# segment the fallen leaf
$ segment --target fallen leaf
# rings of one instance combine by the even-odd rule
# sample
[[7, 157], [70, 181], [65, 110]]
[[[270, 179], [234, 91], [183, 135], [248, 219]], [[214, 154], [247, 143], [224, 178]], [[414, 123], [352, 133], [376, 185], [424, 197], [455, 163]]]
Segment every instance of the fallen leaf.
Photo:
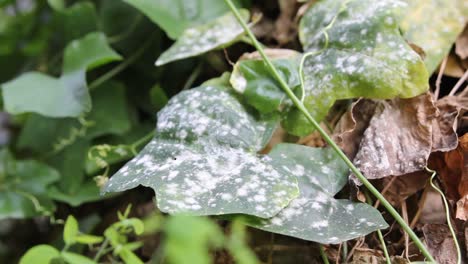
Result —
[[427, 247], [432, 256], [436, 259], [437, 263], [442, 264], [448, 264], [457, 263], [457, 255], [456, 250], [453, 239], [450, 235], [448, 227], [444, 224], [425, 224], [422, 228]]
[[[374, 250], [368, 250], [356, 249], [353, 255], [353, 258], [350, 264], [383, 264], [387, 263], [385, 258], [380, 251]], [[402, 257], [396, 256], [392, 256], [391, 259], [391, 263], [396, 264], [405, 264], [410, 263], [409, 261]]]
[[396, 99], [388, 101], [379, 101], [374, 111], [373, 116], [370, 121], [369, 126], [364, 133], [359, 149], [354, 160], [355, 165], [360, 169], [367, 178], [372, 179], [382, 178], [391, 175], [397, 176], [421, 170], [426, 166], [426, 162], [431, 152], [432, 140], [432, 124], [435, 117], [436, 108], [433, 106], [431, 95], [427, 93], [410, 99]]
[[400, 205], [404, 201], [411, 196], [424, 188], [428, 182], [429, 174], [424, 171], [419, 171], [411, 173], [394, 178], [390, 177], [383, 178], [381, 184], [382, 189], [388, 185], [387, 189], [384, 195], [389, 202], [394, 205]]
[[464, 106], [463, 105], [458, 97], [451, 96], [447, 96], [436, 102], [437, 111], [435, 120], [433, 120], [432, 131], [432, 140], [433, 144], [432, 148], [432, 152], [438, 151], [442, 151], [444, 152], [452, 150], [456, 148], [458, 144], [458, 137], [456, 133], [457, 125], [457, 119], [463, 106], [465, 109], [468, 105]]
[[368, 126], [373, 113], [378, 104], [376, 101], [368, 100], [363, 100], [361, 99], [351, 105], [350, 110], [345, 113], [340, 120], [337, 125], [334, 132], [333, 139], [340, 147], [350, 159], [354, 158], [359, 148], [360, 143], [364, 132]]

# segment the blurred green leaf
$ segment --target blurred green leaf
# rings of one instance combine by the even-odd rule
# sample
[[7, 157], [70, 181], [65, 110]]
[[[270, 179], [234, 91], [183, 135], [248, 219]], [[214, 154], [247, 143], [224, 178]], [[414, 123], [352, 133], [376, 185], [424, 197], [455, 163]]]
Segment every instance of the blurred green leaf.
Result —
[[84, 244], [89, 244], [87, 245], [101, 243], [103, 240], [103, 238], [99, 236], [90, 235], [84, 234], [79, 234], [75, 236], [75, 240], [77, 243]]
[[[181, 35], [176, 42], [157, 59], [156, 66], [160, 66], [173, 61], [192, 57], [229, 44], [235, 41], [244, 31], [232, 13], [226, 13], [226, 14], [216, 19], [195, 27], [187, 28]], [[247, 22], [249, 19], [249, 11], [244, 9], [240, 10], [243, 19]]]
[[144, 262], [128, 248], [124, 247], [119, 253], [120, 258], [124, 261], [125, 264], [144, 264]]
[[245, 213], [268, 218], [276, 214], [298, 195], [295, 176], [283, 170], [284, 164], [265, 156], [259, 156], [256, 152], [261, 150], [271, 137], [273, 131], [276, 127], [276, 119], [259, 118], [240, 102], [230, 87], [208, 86], [185, 91], [172, 98], [166, 107], [158, 113], [158, 120], [156, 136], [136, 157], [117, 172], [108, 182], [104, 188], [105, 192], [123, 191], [141, 185], [153, 188], [156, 193], [158, 207], [161, 211], [174, 214], [178, 213], [198, 215], [216, 215], [236, 213]]
[[56, 249], [53, 247], [49, 245], [38, 245], [29, 249], [21, 258], [19, 262], [19, 264], [39, 264], [37, 263], [45, 264], [49, 264], [52, 259], [60, 257], [60, 252]]
[[31, 160], [15, 160], [6, 149], [1, 149], [0, 154], [0, 219], [7, 218], [25, 218], [43, 214], [50, 214], [55, 208], [54, 204], [48, 196], [48, 189], [52, 183], [57, 182], [60, 178], [59, 173], [54, 169], [37, 161]]
[[409, 4], [405, 9], [405, 14], [400, 24], [405, 36], [409, 42], [413, 43], [419, 46], [424, 50], [425, 56], [424, 61], [429, 73], [433, 73], [441, 61], [449, 52], [458, 35], [463, 29], [468, 18], [468, 6], [465, 0], [453, 0], [449, 1], [439, 0], [403, 0]]
[[79, 232], [78, 223], [74, 216], [70, 215], [69, 215], [66, 220], [64, 227], [63, 235], [63, 239], [66, 245], [71, 245], [75, 243], [76, 241], [75, 239]]
[[96, 264], [98, 263], [89, 258], [75, 253], [67, 252], [62, 252], [61, 255], [69, 264]]
[[86, 71], [107, 63], [113, 61], [121, 59], [120, 55], [116, 53], [107, 45], [105, 37], [102, 33], [90, 33], [81, 39], [72, 41], [65, 50], [62, 76], [58, 79], [38, 72], [28, 72], [13, 80], [2, 85], [3, 89], [3, 98], [6, 110], [10, 113], [15, 114], [30, 112], [35, 112], [46, 116], [55, 117], [77, 117], [84, 113], [91, 110], [91, 99], [88, 93], [85, 75]]
[[183, 216], [175, 216], [168, 219], [165, 225], [166, 240], [165, 251], [166, 256], [169, 263], [186, 264], [206, 264], [211, 263], [210, 251], [222, 246], [224, 237], [222, 232], [217, 225], [206, 218]]

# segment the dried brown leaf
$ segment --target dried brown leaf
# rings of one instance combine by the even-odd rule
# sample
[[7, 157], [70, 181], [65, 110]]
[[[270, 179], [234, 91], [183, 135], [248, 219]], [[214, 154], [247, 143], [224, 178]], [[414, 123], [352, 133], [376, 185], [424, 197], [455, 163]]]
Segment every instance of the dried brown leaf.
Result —
[[400, 176], [395, 178], [389, 177], [384, 178], [381, 183], [382, 189], [390, 183], [384, 195], [389, 202], [394, 205], [399, 205], [405, 200], [409, 197], [421, 190], [425, 187], [428, 181], [429, 176], [427, 172], [423, 171], [419, 171]]
[[456, 47], [455, 51], [458, 56], [463, 59], [464, 59], [468, 58], [468, 24], [467, 24], [464, 29], [463, 31], [458, 37], [456, 41]]

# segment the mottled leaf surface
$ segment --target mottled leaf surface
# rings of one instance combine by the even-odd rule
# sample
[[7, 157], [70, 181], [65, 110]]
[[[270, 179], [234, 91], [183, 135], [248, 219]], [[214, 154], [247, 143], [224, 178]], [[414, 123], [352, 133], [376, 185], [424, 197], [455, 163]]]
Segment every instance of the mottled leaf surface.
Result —
[[155, 23], [157, 24], [167, 33], [170, 38], [175, 39], [179, 38], [187, 28], [202, 24], [212, 20], [224, 14], [229, 11], [228, 7], [223, 1], [215, 0], [123, 0], [127, 3], [133, 6], [139, 10]]
[[50, 185], [59, 180], [60, 176], [57, 171], [50, 167], [37, 161], [31, 160], [18, 161], [14, 159], [8, 151], [4, 149], [0, 153], [0, 202], [0, 219], [7, 218], [22, 218], [31, 217], [43, 214], [47, 212], [49, 213], [54, 209], [54, 205], [48, 196], [48, 189]]
[[86, 82], [86, 71], [92, 69], [108, 62], [121, 59], [121, 57], [110, 48], [107, 43], [105, 37], [102, 33], [91, 33], [80, 39], [72, 41], [66, 48], [64, 54], [64, 60], [61, 77], [57, 78], [37, 72], [28, 72], [9, 82], [2, 85], [3, 89], [3, 99], [5, 104], [5, 108], [9, 113], [18, 114], [29, 112], [34, 112], [45, 116], [54, 117], [77, 117], [91, 109], [91, 101]]
[[438, 65], [448, 53], [458, 35], [463, 29], [468, 17], [468, 6], [465, 0], [403, 0], [408, 3], [404, 17], [400, 24], [406, 38], [411, 42], [421, 47], [424, 51], [426, 55], [424, 61], [429, 73], [434, 72]]
[[258, 120], [237, 98], [230, 87], [208, 86], [182, 92], [169, 101], [168, 105], [158, 114], [157, 135], [138, 155], [115, 174], [104, 188], [105, 192], [123, 191], [140, 185], [149, 186], [155, 190], [159, 210], [170, 213], [182, 213], [196, 215], [215, 215], [237, 213], [249, 214], [261, 217], [270, 217], [276, 214], [299, 194], [295, 176], [283, 168], [284, 164], [267, 156], [260, 156], [255, 153], [262, 149], [271, 136], [276, 122]]
[[[314, 52], [306, 59], [304, 68], [305, 84], [305, 104], [307, 108], [316, 119], [322, 120], [336, 100], [360, 97], [385, 99], [397, 97], [408, 98], [422, 93], [428, 89], [428, 75], [423, 62], [417, 53], [413, 51], [399, 32], [400, 15], [406, 4], [400, 1], [380, 0], [347, 1], [329, 0], [324, 0], [313, 5], [305, 14], [301, 21], [299, 33], [305, 52]], [[288, 116], [285, 120], [284, 125], [290, 132], [299, 135], [307, 134], [311, 129], [303, 115], [296, 109], [291, 109]], [[332, 26], [327, 30], [328, 38], [328, 46], [324, 32], [325, 28], [336, 18]]]
[[[277, 81], [272, 76], [262, 59], [257, 56], [253, 55], [256, 58], [239, 60], [234, 66], [233, 72], [231, 76], [230, 81], [234, 89], [240, 93], [242, 93], [248, 104], [253, 106], [262, 113], [268, 113], [282, 110], [286, 104], [291, 105], [290, 99], [289, 101], [286, 95]], [[282, 77], [292, 89], [297, 90], [300, 85], [300, 81], [298, 69], [300, 62], [300, 54], [294, 51], [288, 50], [266, 50], [268, 56], [271, 58], [274, 65]]]
[[[227, 12], [226, 14], [205, 24], [186, 29], [174, 44], [157, 59], [156, 64], [158, 66], [174, 61], [195, 56], [220, 47], [234, 41], [238, 37], [244, 32], [241, 26], [237, 21], [233, 14]], [[243, 9], [239, 11], [246, 22], [249, 20], [249, 12]]]
[[366, 204], [352, 202], [348, 200], [335, 199], [334, 195], [343, 188], [347, 181], [347, 175], [348, 169], [346, 165], [336, 154], [333, 149], [312, 148], [293, 144], [279, 144], [268, 154], [272, 159], [284, 164], [291, 164], [285, 166], [285, 169], [297, 177], [301, 194], [284, 209], [280, 213], [269, 219], [247, 218], [248, 224], [252, 226], [263, 230], [326, 244], [331, 243], [338, 243], [358, 237], [388, 226], [378, 210]]

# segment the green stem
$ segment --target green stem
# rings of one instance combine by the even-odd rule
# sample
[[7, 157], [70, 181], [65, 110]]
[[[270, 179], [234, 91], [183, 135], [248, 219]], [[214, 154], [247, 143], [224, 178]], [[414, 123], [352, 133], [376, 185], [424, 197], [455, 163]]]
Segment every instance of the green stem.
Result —
[[327, 256], [324, 250], [323, 245], [319, 244], [319, 249], [321, 257], [324, 263], [325, 264], [329, 264], [329, 261]]
[[339, 156], [347, 165], [350, 169], [363, 184], [381, 203], [408, 234], [424, 256], [431, 262], [435, 262], [435, 260], [418, 237], [399, 214], [387, 200], [383, 196], [363, 175], [354, 165], [331, 138], [327, 134], [320, 126], [318, 122], [312, 117], [302, 102], [294, 94], [265, 53], [261, 45], [243, 20], [237, 9], [232, 2], [232, 0], [224, 0], [228, 5], [240, 24], [252, 41], [255, 47], [262, 57], [267, 67], [271, 73], [276, 79], [284, 91], [293, 102], [296, 107], [304, 114], [306, 118], [311, 124], [321, 135], [324, 139], [336, 152]]
[[90, 91], [98, 87], [103, 83], [114, 77], [116, 75], [125, 69], [139, 58], [150, 45], [154, 37], [150, 37], [134, 54], [122, 63], [117, 66], [101, 76], [97, 79], [92, 82], [89, 86], [88, 85]]
[[[384, 239], [383, 235], [381, 231], [382, 230], [377, 230], [378, 237], [381, 243], [381, 246], [384, 253], [385, 259], [386, 257], [386, 262], [387, 264], [391, 264], [391, 260], [389, 255], [388, 252]], [[370, 196], [366, 190], [365, 194], [366, 198], [368, 204], [372, 206], [373, 202]]]
[[96, 262], [98, 262], [98, 261], [104, 254], [104, 249], [108, 246], [109, 242], [110, 241], [106, 238], [102, 244], [101, 245], [93, 260]]
[[457, 252], [457, 264], [461, 264], [461, 258], [462, 260], [460, 247], [455, 231], [451, 222], [450, 212], [449, 209], [449, 205], [445, 196], [443, 192], [434, 184], [433, 179], [434, 179], [436, 175], [436, 171], [430, 169], [426, 167], [426, 170], [432, 174], [430, 179], [430, 183], [433, 188], [440, 194], [444, 203], [446, 216], [447, 223], [451, 234], [453, 238], [454, 242]]

